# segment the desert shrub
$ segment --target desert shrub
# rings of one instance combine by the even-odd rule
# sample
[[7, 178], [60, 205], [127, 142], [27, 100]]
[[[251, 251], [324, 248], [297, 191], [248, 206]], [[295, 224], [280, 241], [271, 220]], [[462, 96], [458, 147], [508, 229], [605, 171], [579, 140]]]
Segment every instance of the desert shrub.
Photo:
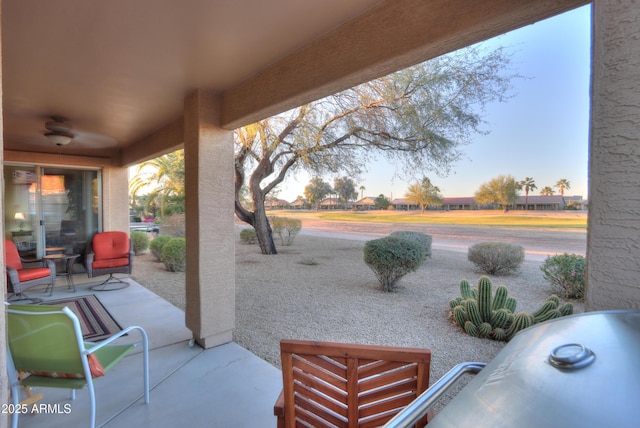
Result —
[[412, 240], [413, 240], [423, 246], [425, 250], [425, 257], [432, 257], [432, 236], [420, 232], [408, 231], [394, 231], [389, 235]]
[[544, 279], [550, 282], [555, 292], [565, 298], [576, 298], [580, 299], [584, 298], [584, 294], [586, 278], [586, 258], [580, 255], [563, 253], [565, 254], [551, 256], [547, 257], [544, 263], [540, 268], [543, 273]]
[[155, 237], [151, 241], [149, 245], [151, 252], [156, 258], [158, 261], [162, 261], [162, 252], [164, 245], [172, 239], [170, 236], [164, 235], [160, 235]]
[[255, 229], [253, 228], [245, 228], [240, 231], [240, 240], [242, 244], [255, 244], [258, 242]]
[[146, 232], [140, 231], [131, 231], [130, 236], [132, 242], [135, 255], [139, 255], [145, 252], [149, 246], [149, 239]]
[[280, 237], [283, 246], [287, 246], [291, 245], [293, 241], [296, 236], [300, 231], [302, 225], [301, 220], [297, 219], [281, 217], [271, 217], [270, 220], [273, 231]]
[[186, 242], [185, 238], [179, 237], [177, 238], [172, 238], [163, 246], [162, 255], [162, 260], [167, 270], [173, 272], [184, 272], [186, 265]]
[[398, 280], [408, 273], [416, 271], [424, 261], [425, 257], [425, 250], [423, 246], [413, 240], [389, 236], [366, 242], [364, 248], [364, 262], [373, 270], [381, 284], [384, 291], [393, 291]]
[[518, 270], [524, 259], [524, 251], [523, 247], [499, 242], [483, 242], [471, 246], [468, 251], [468, 260], [488, 274], [497, 275], [505, 275], [513, 273]]
[[185, 237], [185, 213], [175, 213], [168, 216], [163, 217], [160, 223], [160, 235], [168, 235], [174, 237]]

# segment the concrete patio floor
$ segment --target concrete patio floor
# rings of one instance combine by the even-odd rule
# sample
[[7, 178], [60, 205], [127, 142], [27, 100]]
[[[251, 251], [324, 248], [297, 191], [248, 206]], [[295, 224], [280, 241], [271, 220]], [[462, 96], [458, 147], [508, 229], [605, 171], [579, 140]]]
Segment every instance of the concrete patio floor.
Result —
[[[116, 427], [177, 427], [181, 426], [214, 427], [276, 427], [276, 419], [273, 415], [273, 405], [281, 389], [282, 382], [281, 371], [235, 343], [231, 343], [207, 350], [189, 344], [192, 335], [184, 325], [184, 312], [130, 279], [130, 287], [115, 291], [93, 291], [88, 287], [97, 283], [96, 279], [79, 285], [82, 277], [75, 275], [76, 293], [69, 292], [64, 282], [59, 280], [52, 296], [48, 297], [38, 290], [31, 290], [30, 296], [52, 300], [94, 293], [122, 327], [135, 325], [145, 328], [149, 338], [150, 384], [150, 403], [145, 405], [143, 399], [142, 359], [139, 350], [127, 357], [95, 382], [97, 409], [97, 426]], [[80, 427], [89, 425], [89, 397], [86, 388], [77, 392], [75, 401], [70, 400], [70, 390], [34, 388], [34, 393], [41, 392], [44, 397], [39, 403], [50, 405], [45, 413], [20, 415], [19, 428], [39, 427]], [[136, 341], [139, 337], [134, 331], [127, 340]]]

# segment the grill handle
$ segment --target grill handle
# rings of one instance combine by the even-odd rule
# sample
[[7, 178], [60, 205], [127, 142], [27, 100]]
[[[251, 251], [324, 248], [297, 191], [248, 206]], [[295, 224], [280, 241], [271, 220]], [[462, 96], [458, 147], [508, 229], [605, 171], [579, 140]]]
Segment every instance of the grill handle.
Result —
[[467, 373], [478, 374], [486, 365], [486, 363], [480, 362], [465, 362], [459, 364], [454, 367], [405, 408], [385, 424], [383, 428], [403, 428], [410, 427], [427, 414], [438, 401], [461, 376]]

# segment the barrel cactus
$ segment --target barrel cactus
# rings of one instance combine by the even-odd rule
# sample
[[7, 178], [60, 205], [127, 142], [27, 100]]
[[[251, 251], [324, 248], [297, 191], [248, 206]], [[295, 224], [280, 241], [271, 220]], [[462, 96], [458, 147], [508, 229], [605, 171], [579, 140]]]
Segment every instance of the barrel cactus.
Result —
[[538, 310], [531, 314], [524, 312], [516, 313], [517, 300], [513, 296], [509, 296], [507, 288], [503, 285], [498, 286], [493, 293], [491, 279], [483, 275], [479, 280], [476, 288], [471, 287], [467, 280], [462, 280], [460, 284], [460, 295], [450, 300], [451, 317], [454, 323], [471, 336], [488, 338], [499, 341], [507, 341], [514, 337], [518, 332], [534, 324], [567, 315], [573, 314], [573, 305], [569, 303], [562, 303], [556, 295], [551, 295]]

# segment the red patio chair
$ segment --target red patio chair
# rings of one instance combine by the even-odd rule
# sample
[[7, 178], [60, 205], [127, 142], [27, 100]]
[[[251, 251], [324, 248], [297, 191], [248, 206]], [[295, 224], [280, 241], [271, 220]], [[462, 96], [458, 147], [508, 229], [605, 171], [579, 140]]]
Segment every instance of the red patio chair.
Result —
[[[43, 299], [29, 297], [23, 291], [41, 285], [54, 286], [56, 277], [56, 271], [54, 262], [50, 260], [44, 260], [45, 267], [25, 268], [15, 243], [11, 240], [5, 238], [5, 262], [7, 278], [7, 284], [8, 292], [13, 294], [7, 299], [10, 301], [29, 300], [35, 303], [41, 302]], [[29, 260], [29, 264], [35, 261]]]
[[[89, 278], [109, 274], [109, 277], [103, 282], [90, 288], [101, 291], [115, 290], [127, 287], [129, 283], [112, 275], [115, 273], [131, 274], [134, 257], [133, 245], [127, 233], [119, 231], [110, 231], [106, 232], [98, 233], [93, 237], [90, 251], [88, 251], [85, 258], [87, 271]], [[120, 284], [119, 286], [107, 288], [107, 284], [111, 284], [116, 283]]]

